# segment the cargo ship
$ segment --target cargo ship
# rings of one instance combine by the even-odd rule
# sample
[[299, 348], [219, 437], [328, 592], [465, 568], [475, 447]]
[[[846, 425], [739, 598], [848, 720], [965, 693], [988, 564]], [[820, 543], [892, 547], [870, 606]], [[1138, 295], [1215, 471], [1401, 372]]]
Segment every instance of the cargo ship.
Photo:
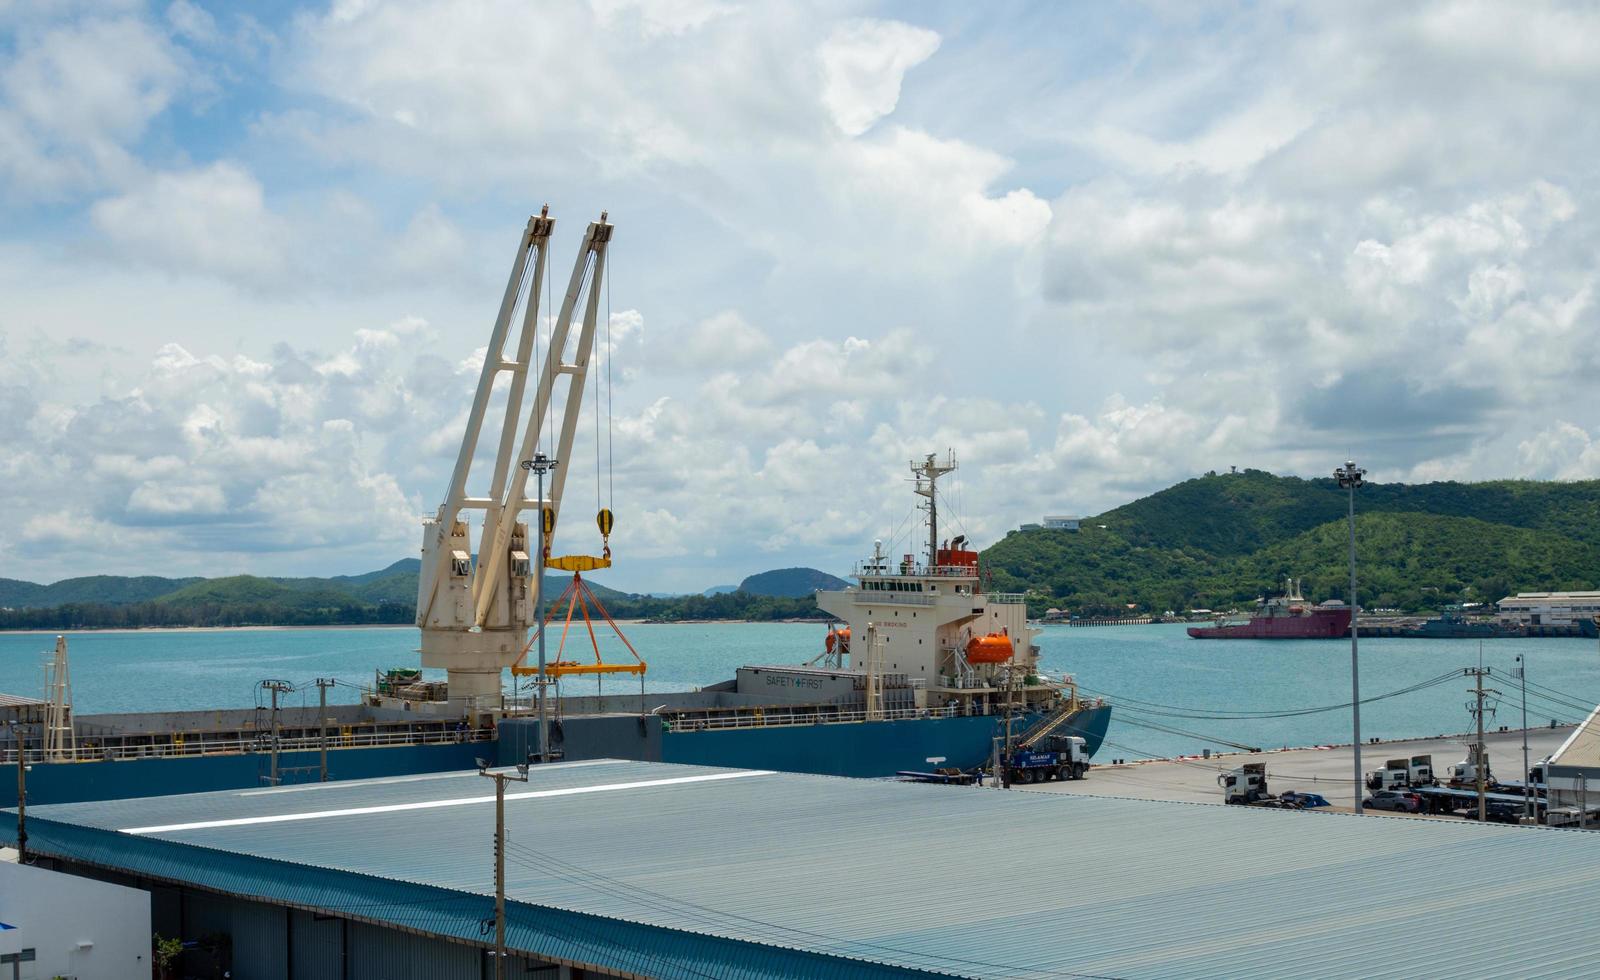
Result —
[[[1046, 675], [1021, 595], [984, 590], [978, 553], [961, 538], [939, 543], [936, 505], [930, 508], [928, 555], [888, 557], [879, 541], [854, 571], [850, 588], [815, 593], [817, 605], [838, 620], [819, 634], [813, 655], [790, 664], [765, 661], [741, 667], [727, 680], [689, 692], [562, 696], [552, 681], [545, 726], [538, 722], [537, 699], [502, 691], [491, 705], [463, 706], [449, 697], [448, 682], [425, 682], [419, 669], [393, 669], [377, 674], [357, 705], [279, 706], [288, 684], [262, 681], [263, 705], [257, 708], [74, 715], [64, 696], [45, 700], [0, 696], [0, 720], [19, 724], [0, 731], [7, 761], [14, 762], [20, 733], [31, 802], [73, 802], [469, 769], [482, 757], [504, 764], [534, 760], [616, 758], [866, 777], [933, 768], [973, 769], [986, 763], [997, 740], [1031, 738], [1047, 733], [1082, 736], [1091, 758], [1105, 738], [1112, 709], [1101, 700], [1080, 697], [1071, 675]], [[929, 458], [912, 466], [919, 492], [935, 496], [938, 476], [955, 468], [955, 461]], [[59, 639], [53, 677], [66, 677], [66, 640]], [[15, 805], [15, 786], [0, 780], [0, 806]]]
[[1189, 636], [1200, 639], [1332, 639], [1348, 635], [1353, 611], [1340, 600], [1330, 600], [1314, 605], [1303, 598], [1298, 580], [1290, 579], [1285, 582], [1284, 595], [1258, 599], [1258, 612], [1244, 621], [1221, 619], [1213, 625], [1190, 627], [1187, 631]]
[[[446, 681], [424, 682], [412, 668], [380, 674], [355, 705], [279, 706], [290, 685], [262, 680], [264, 706], [253, 709], [74, 715], [63, 639], [46, 699], [0, 696], [0, 751], [11, 764], [23, 757], [32, 802], [69, 802], [467, 769], [480, 760], [504, 764], [570, 759], [616, 758], [871, 777], [924, 768], [973, 768], [988, 760], [996, 742], [1054, 734], [1082, 736], [1090, 756], [1101, 746], [1111, 716], [1108, 704], [1080, 697], [1071, 676], [1046, 677], [1021, 595], [985, 591], [976, 550], [939, 538], [937, 480], [955, 468], [954, 458], [911, 463], [927, 519], [927, 553], [890, 558], [878, 543], [845, 589], [817, 593], [817, 605], [838, 620], [796, 664], [751, 663], [724, 681], [688, 693], [645, 693], [643, 659], [621, 664], [593, 663], [545, 659], [544, 572], [567, 571], [580, 591], [583, 572], [611, 566], [612, 511], [602, 507], [596, 517], [600, 554], [553, 555], [551, 549], [574, 437], [604, 293], [601, 286], [612, 229], [605, 216], [588, 224], [559, 313], [552, 317], [543, 366], [534, 362], [548, 244], [555, 223], [546, 209], [527, 222], [494, 328], [445, 501], [424, 526], [417, 613], [421, 666], [445, 669]], [[641, 677], [638, 695], [562, 697], [561, 679], [615, 672]], [[479, 446], [497, 446], [485, 492], [469, 493], [467, 484]], [[497, 378], [509, 374], [501, 431], [484, 432]], [[504, 686], [507, 668], [533, 685], [531, 696]], [[16, 786], [0, 779], [0, 806], [16, 804]], [[521, 308], [521, 339], [510, 345], [510, 326]], [[467, 515], [481, 512], [476, 547]], [[538, 518], [535, 530], [520, 518], [526, 510]], [[529, 400], [524, 385], [538, 378]]]

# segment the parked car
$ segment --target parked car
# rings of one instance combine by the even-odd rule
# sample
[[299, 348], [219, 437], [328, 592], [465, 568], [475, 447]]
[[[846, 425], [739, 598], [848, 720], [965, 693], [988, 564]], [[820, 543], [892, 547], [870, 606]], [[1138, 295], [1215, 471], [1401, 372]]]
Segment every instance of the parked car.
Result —
[[[1491, 800], [1486, 802], [1486, 818], [1487, 822], [1518, 823], [1524, 811], [1524, 806], [1515, 803], [1499, 800]], [[1477, 806], [1473, 805], [1464, 811], [1463, 816], [1468, 819], [1476, 820], [1478, 816]]]
[[1320, 794], [1298, 791], [1285, 792], [1281, 798], [1282, 802], [1299, 809], [1307, 809], [1332, 806], [1328, 800]]
[[1364, 809], [1385, 810], [1412, 813], [1424, 811], [1424, 804], [1420, 795], [1410, 792], [1394, 790], [1378, 791], [1361, 802]]

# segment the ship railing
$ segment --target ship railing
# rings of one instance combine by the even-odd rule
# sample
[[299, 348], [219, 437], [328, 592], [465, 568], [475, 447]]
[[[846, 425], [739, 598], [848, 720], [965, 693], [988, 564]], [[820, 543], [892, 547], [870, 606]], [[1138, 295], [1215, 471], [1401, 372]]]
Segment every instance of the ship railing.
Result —
[[985, 598], [990, 602], [998, 604], [1025, 604], [1025, 593], [1002, 593], [990, 592], [984, 594]]
[[885, 562], [879, 565], [869, 561], [856, 563], [852, 574], [856, 577], [956, 577], [975, 578], [979, 576], [976, 567], [966, 565], [948, 565], [904, 564], [896, 562]]
[[[179, 742], [79, 745], [75, 749], [48, 753], [44, 749], [29, 748], [24, 750], [24, 764], [54, 762], [84, 762], [149, 758], [166, 758], [232, 754], [266, 754], [272, 751], [273, 737], [269, 731], [245, 738], [205, 740], [196, 738]], [[412, 732], [366, 733], [343, 734], [331, 725], [325, 742], [329, 749], [441, 744], [492, 741], [495, 733], [488, 729], [440, 730]], [[279, 752], [318, 751], [324, 740], [318, 735], [278, 736], [277, 747]], [[17, 749], [0, 749], [0, 762], [16, 765]]]
[[869, 590], [856, 590], [854, 596], [857, 604], [886, 604], [932, 606], [937, 602], [938, 596], [913, 593]]
[[707, 717], [688, 717], [662, 712], [675, 731], [704, 731], [859, 722], [875, 720], [900, 720], [955, 717], [958, 713], [954, 705], [930, 708], [908, 708], [886, 709], [870, 712], [864, 708], [825, 712], [809, 711], [754, 710], [731, 715]]

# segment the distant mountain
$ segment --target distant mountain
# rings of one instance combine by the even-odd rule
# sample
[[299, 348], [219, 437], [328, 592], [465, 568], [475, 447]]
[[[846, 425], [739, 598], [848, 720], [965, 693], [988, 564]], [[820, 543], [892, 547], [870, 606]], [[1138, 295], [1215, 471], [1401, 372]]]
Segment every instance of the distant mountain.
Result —
[[739, 590], [739, 586], [735, 585], [717, 585], [704, 590], [700, 595], [707, 596], [712, 596], [733, 593]]
[[[67, 629], [129, 627], [392, 624], [405, 626], [414, 622], [419, 561], [408, 559], [369, 573], [328, 578], [274, 578], [240, 575], [211, 579], [126, 578], [107, 576], [68, 580], [48, 586], [16, 580], [0, 580], [0, 629]], [[733, 592], [711, 596], [700, 595], [657, 597], [628, 594], [585, 580], [613, 617], [669, 622], [715, 620], [812, 620], [826, 618], [809, 598], [788, 598]], [[573, 578], [565, 573], [549, 573], [544, 580], [552, 619], [562, 621], [567, 605], [562, 597]]]
[[48, 608], [70, 603], [90, 602], [117, 605], [150, 601], [202, 580], [197, 578], [175, 579], [151, 576], [130, 577], [98, 575], [66, 579], [47, 585], [12, 579], [0, 579], [0, 607], [19, 608]]
[[[1197, 477], [1082, 522], [1082, 531], [1038, 530], [1012, 532], [982, 553], [982, 565], [998, 590], [1029, 593], [1029, 609], [1052, 606], [1097, 615], [1124, 610], [1129, 602], [1146, 611], [1241, 607], [1279, 586], [1286, 575], [1304, 579], [1304, 592], [1312, 601], [1344, 597], [1347, 586], [1347, 494], [1331, 479], [1307, 480], [1248, 469], [1240, 473]], [[1517, 591], [1600, 587], [1600, 482], [1493, 481], [1483, 483], [1367, 484], [1356, 493], [1359, 591], [1362, 604], [1422, 611], [1461, 601], [1492, 602]]]
[[[0, 579], [0, 608], [51, 609], [69, 605], [125, 606], [153, 602], [173, 607], [234, 607], [267, 605], [304, 614], [320, 610], [399, 606], [414, 609], [421, 560], [409, 557], [372, 572], [326, 578], [310, 577], [266, 577], [239, 575], [210, 579], [194, 577], [177, 579], [155, 577], [93, 576], [68, 579], [47, 585], [12, 579]], [[572, 581], [566, 573], [546, 573], [546, 594], [553, 602]], [[585, 580], [598, 597], [607, 602], [626, 598], [628, 594]]]
[[743, 580], [736, 590], [752, 595], [791, 598], [807, 597], [818, 590], [844, 589], [848, 584], [845, 580], [813, 568], [796, 567], [766, 571], [750, 576]]

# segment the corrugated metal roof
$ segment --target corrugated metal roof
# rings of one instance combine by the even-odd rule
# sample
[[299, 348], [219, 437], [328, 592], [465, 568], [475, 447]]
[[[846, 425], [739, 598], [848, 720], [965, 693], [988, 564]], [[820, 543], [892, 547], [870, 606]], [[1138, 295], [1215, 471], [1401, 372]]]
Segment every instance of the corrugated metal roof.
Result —
[[1551, 767], [1600, 767], [1600, 707], [1596, 707], [1549, 758], [1548, 763]]
[[[675, 976], [839, 976], [873, 967], [985, 977], [1217, 977], [1307, 971], [1330, 977], [1384, 974], [1600, 977], [1600, 964], [1575, 937], [1600, 919], [1590, 906], [1600, 878], [1600, 842], [1590, 833], [1443, 821], [1308, 813], [905, 784], [640, 763], [538, 767], [508, 794], [508, 886], [516, 945], [562, 936], [570, 960], [598, 962], [598, 953], [632, 943], [634, 972]], [[330, 908], [371, 900], [372, 882], [387, 881], [385, 919], [452, 936], [477, 924], [492, 888], [493, 786], [472, 774], [446, 775], [30, 808], [30, 816], [71, 823], [107, 864], [136, 860], [195, 866], [194, 846], [221, 851], [205, 868], [190, 868], [297, 904], [320, 904], [287, 895], [323, 887]], [[87, 831], [164, 828], [135, 836]], [[654, 931], [647, 942], [625, 923]]]

